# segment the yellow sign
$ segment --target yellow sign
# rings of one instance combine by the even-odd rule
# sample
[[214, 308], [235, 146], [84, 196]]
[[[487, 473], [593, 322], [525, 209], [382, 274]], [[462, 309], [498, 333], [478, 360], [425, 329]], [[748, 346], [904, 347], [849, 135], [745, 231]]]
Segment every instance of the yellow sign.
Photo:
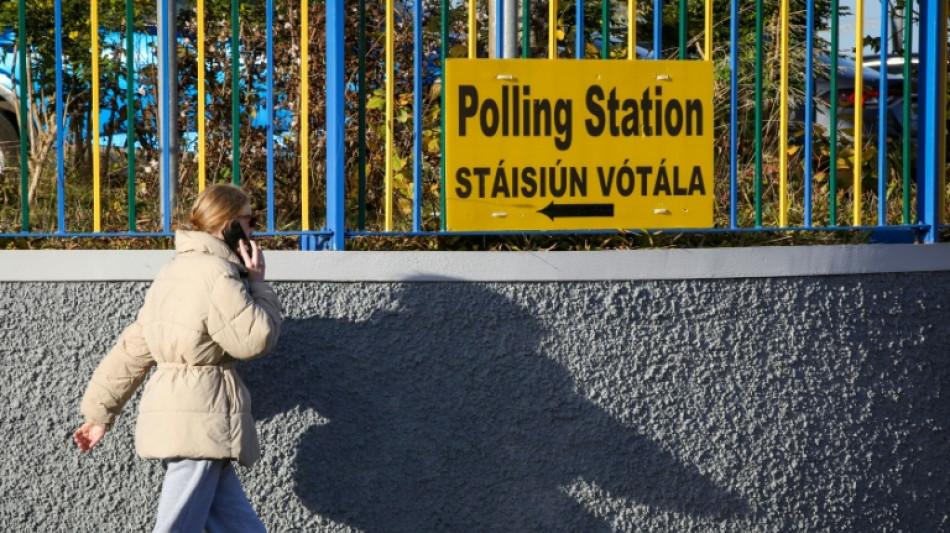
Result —
[[537, 60], [448, 59], [446, 69], [446, 198], [447, 230], [502, 230], [684, 228], [712, 227], [713, 159], [712, 63], [703, 61]]

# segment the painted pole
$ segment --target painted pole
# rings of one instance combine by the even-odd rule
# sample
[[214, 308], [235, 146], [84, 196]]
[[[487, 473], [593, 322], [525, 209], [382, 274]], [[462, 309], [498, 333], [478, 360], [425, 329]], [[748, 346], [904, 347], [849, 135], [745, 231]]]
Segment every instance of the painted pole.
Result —
[[945, 104], [946, 96], [947, 26], [945, 2], [928, 2], [920, 2], [920, 47], [918, 113], [918, 220], [930, 226], [923, 237], [925, 242], [934, 243], [939, 240], [939, 230], [944, 221], [943, 216], [944, 177], [946, 158], [946, 125]]
[[345, 87], [344, 56], [345, 43], [344, 20], [345, 14], [343, 0], [328, 0], [326, 10], [326, 84], [327, 184], [327, 210], [326, 219], [327, 229], [332, 232], [327, 247], [332, 250], [345, 250], [345, 167], [344, 138], [345, 108], [344, 91]]

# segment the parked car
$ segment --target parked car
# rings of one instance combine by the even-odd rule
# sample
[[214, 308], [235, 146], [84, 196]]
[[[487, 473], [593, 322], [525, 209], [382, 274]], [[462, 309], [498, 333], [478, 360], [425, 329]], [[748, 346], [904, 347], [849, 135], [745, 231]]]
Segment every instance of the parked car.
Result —
[[[866, 67], [862, 69], [863, 86], [861, 95], [855, 94], [857, 66], [851, 59], [839, 57], [836, 74], [837, 94], [831, 95], [831, 84], [829, 72], [831, 64], [830, 56], [820, 56], [816, 66], [816, 71], [823, 71], [825, 75], [818, 74], [814, 75], [814, 124], [822, 127], [825, 132], [832, 131], [831, 105], [833, 97], [837, 104], [837, 127], [838, 137], [852, 138], [853, 134], [855, 106], [862, 105], [862, 134], [865, 139], [877, 138], [879, 131], [881, 105], [886, 107], [888, 137], [900, 137], [904, 129], [903, 118], [903, 78], [888, 76], [886, 82], [887, 90], [883, 96], [880, 90], [881, 74], [876, 70]], [[804, 105], [798, 104], [794, 108], [793, 117], [799, 121], [804, 121]], [[916, 113], [909, 127], [912, 135], [916, 132]]]
[[[911, 130], [912, 138], [916, 138], [918, 123], [918, 96], [917, 83], [919, 72], [919, 55], [915, 53], [910, 55], [910, 67], [911, 85], [910, 89], [911, 105]], [[901, 55], [894, 55], [886, 58], [886, 70], [890, 80], [891, 75], [903, 82], [903, 76], [905, 61], [905, 57]], [[864, 66], [880, 71], [881, 62], [879, 57], [872, 57], [864, 61]], [[949, 109], [946, 118], [946, 127], [945, 144], [948, 150], [950, 150], [950, 111]], [[950, 62], [947, 65], [947, 83], [950, 84]]]
[[[886, 69], [888, 76], [897, 76], [903, 78], [905, 59], [903, 55], [893, 55], [886, 58]], [[881, 73], [881, 64], [880, 57], [876, 55], [864, 58], [863, 65], [867, 68], [871, 68]], [[918, 54], [911, 54], [911, 65], [910, 74], [912, 79], [916, 79], [919, 60]]]
[[[900, 85], [898, 100], [895, 104], [898, 110], [897, 120], [903, 127], [904, 77], [904, 71], [905, 57], [897, 55], [886, 57], [885, 68], [881, 70], [881, 61], [879, 56], [866, 57], [862, 65], [877, 72], [879, 76], [886, 72], [889, 86]], [[910, 122], [909, 131], [912, 139], [916, 139], [917, 127], [917, 82], [919, 58], [917, 54], [912, 54], [910, 64], [910, 78], [911, 82], [909, 96], [911, 104]]]

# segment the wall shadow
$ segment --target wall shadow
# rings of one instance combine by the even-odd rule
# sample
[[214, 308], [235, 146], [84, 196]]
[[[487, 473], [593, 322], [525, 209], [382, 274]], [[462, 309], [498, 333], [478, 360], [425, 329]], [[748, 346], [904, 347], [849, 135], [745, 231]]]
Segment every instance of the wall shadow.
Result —
[[321, 317], [286, 320], [276, 353], [246, 365], [244, 374], [255, 399], [255, 416], [263, 420], [295, 408], [313, 408], [330, 422], [307, 428], [296, 449], [295, 492], [309, 511], [365, 531], [608, 531], [611, 525], [568, 495], [563, 488], [580, 479], [597, 486], [611, 495], [644, 504], [653, 509], [715, 519], [747, 513], [746, 504], [638, 432], [616, 420], [578, 393], [569, 371], [544, 354], [547, 339], [554, 335], [529, 312], [483, 285], [447, 282], [402, 284], [395, 309], [376, 309], [369, 320], [359, 322]]

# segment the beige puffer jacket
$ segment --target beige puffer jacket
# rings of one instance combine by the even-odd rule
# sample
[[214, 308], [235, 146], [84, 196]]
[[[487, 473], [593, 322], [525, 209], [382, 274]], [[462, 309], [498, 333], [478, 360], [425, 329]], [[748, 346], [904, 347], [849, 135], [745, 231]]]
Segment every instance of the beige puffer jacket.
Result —
[[158, 365], [143, 392], [135, 436], [138, 455], [147, 459], [234, 459], [248, 467], [259, 459], [260, 453], [248, 391], [234, 368], [235, 361], [253, 359], [270, 350], [278, 338], [281, 321], [278, 297], [267, 283], [245, 281], [238, 257], [219, 239], [205, 232], [177, 231], [176, 236], [176, 256], [162, 268], [148, 291], [136, 321], [125, 330], [114, 347], [98, 366], [84, 394], [81, 409], [86, 421], [110, 427], [152, 366]]

